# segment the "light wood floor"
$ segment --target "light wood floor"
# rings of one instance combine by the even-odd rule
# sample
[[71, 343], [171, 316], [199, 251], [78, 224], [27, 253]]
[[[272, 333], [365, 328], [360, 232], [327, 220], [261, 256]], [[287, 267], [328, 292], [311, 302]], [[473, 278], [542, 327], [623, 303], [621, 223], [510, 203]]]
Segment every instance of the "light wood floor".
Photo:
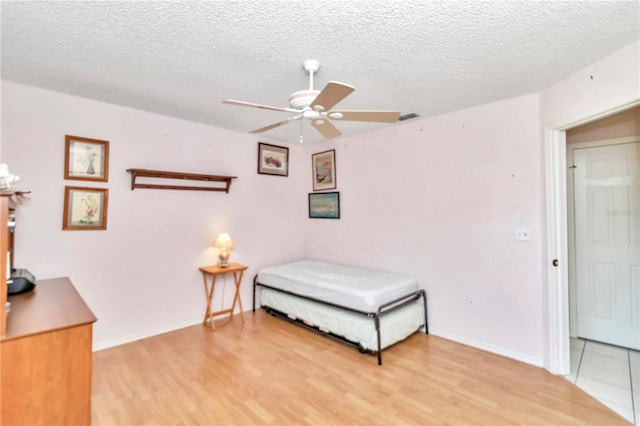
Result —
[[516, 425], [620, 425], [628, 423], [563, 378], [552, 375], [541, 369], [429, 335], [420, 333], [383, 352], [383, 365], [378, 367], [375, 356], [361, 354], [354, 349], [273, 317], [261, 311], [245, 314], [246, 324], [242, 324], [239, 317], [216, 322], [217, 330], [213, 332], [201, 326], [194, 326], [94, 353], [92, 416], [94, 425], [294, 425]]

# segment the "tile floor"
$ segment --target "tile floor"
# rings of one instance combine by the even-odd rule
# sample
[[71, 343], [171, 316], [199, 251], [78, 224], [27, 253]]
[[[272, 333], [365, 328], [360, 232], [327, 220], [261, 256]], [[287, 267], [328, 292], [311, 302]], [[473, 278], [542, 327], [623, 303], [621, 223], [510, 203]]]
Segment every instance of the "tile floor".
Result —
[[566, 378], [636, 426], [640, 426], [640, 352], [581, 339], [571, 338], [571, 373]]

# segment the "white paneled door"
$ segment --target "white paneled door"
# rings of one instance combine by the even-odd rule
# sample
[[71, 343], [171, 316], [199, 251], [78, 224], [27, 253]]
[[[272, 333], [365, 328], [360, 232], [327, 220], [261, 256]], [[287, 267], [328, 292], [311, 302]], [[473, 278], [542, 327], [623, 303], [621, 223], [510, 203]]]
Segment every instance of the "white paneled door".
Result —
[[640, 218], [638, 173], [640, 160], [640, 142], [574, 149], [575, 238], [577, 305], [577, 336], [625, 347], [640, 350]]

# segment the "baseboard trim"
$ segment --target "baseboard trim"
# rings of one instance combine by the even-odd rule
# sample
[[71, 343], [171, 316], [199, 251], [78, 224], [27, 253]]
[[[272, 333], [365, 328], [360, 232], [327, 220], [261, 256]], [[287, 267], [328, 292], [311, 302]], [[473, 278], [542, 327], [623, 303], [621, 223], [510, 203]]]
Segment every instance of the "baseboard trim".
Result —
[[535, 366], [543, 368], [544, 366], [544, 362], [543, 358], [536, 357], [499, 346], [461, 336], [441, 330], [429, 328], [429, 333], [439, 337], [459, 343], [499, 355]]
[[[544, 367], [544, 363], [543, 359], [502, 347], [450, 333], [442, 330], [429, 328], [429, 333], [436, 336], [502, 356], [532, 365], [538, 367]], [[183, 328], [201, 324], [201, 321], [197, 321], [189, 321], [182, 323], [176, 324], [171, 327], [145, 330], [145, 331], [101, 342], [94, 343], [93, 352], [129, 343], [146, 338], [173, 331]]]
[[192, 326], [203, 323], [201, 321], [187, 321], [187, 322], [175, 324], [170, 327], [145, 330], [141, 332], [101, 342], [94, 343], [93, 348], [93, 352], [94, 352], [129, 343], [146, 338], [173, 331], [183, 328]]

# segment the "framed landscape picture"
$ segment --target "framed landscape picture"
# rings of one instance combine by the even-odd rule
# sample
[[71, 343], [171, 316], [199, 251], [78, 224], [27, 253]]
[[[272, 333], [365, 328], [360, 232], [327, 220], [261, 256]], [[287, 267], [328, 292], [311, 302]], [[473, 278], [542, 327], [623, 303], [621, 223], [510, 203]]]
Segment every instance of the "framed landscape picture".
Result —
[[65, 168], [64, 179], [108, 182], [109, 148], [109, 142], [101, 140], [66, 135], [65, 140]]
[[336, 180], [336, 169], [335, 150], [330, 150], [328, 151], [320, 152], [312, 155], [313, 188], [313, 191], [319, 191], [333, 189], [337, 189]]
[[320, 193], [308, 193], [309, 213], [309, 218], [315, 218], [340, 219], [340, 207], [339, 192], [324, 192]]
[[62, 230], [106, 230], [107, 222], [108, 196], [108, 189], [99, 188], [83, 187], [66, 186], [65, 190], [63, 220]]
[[281, 176], [288, 176], [288, 156], [289, 148], [277, 146], [264, 143], [259, 143], [258, 156], [258, 173], [263, 174]]

